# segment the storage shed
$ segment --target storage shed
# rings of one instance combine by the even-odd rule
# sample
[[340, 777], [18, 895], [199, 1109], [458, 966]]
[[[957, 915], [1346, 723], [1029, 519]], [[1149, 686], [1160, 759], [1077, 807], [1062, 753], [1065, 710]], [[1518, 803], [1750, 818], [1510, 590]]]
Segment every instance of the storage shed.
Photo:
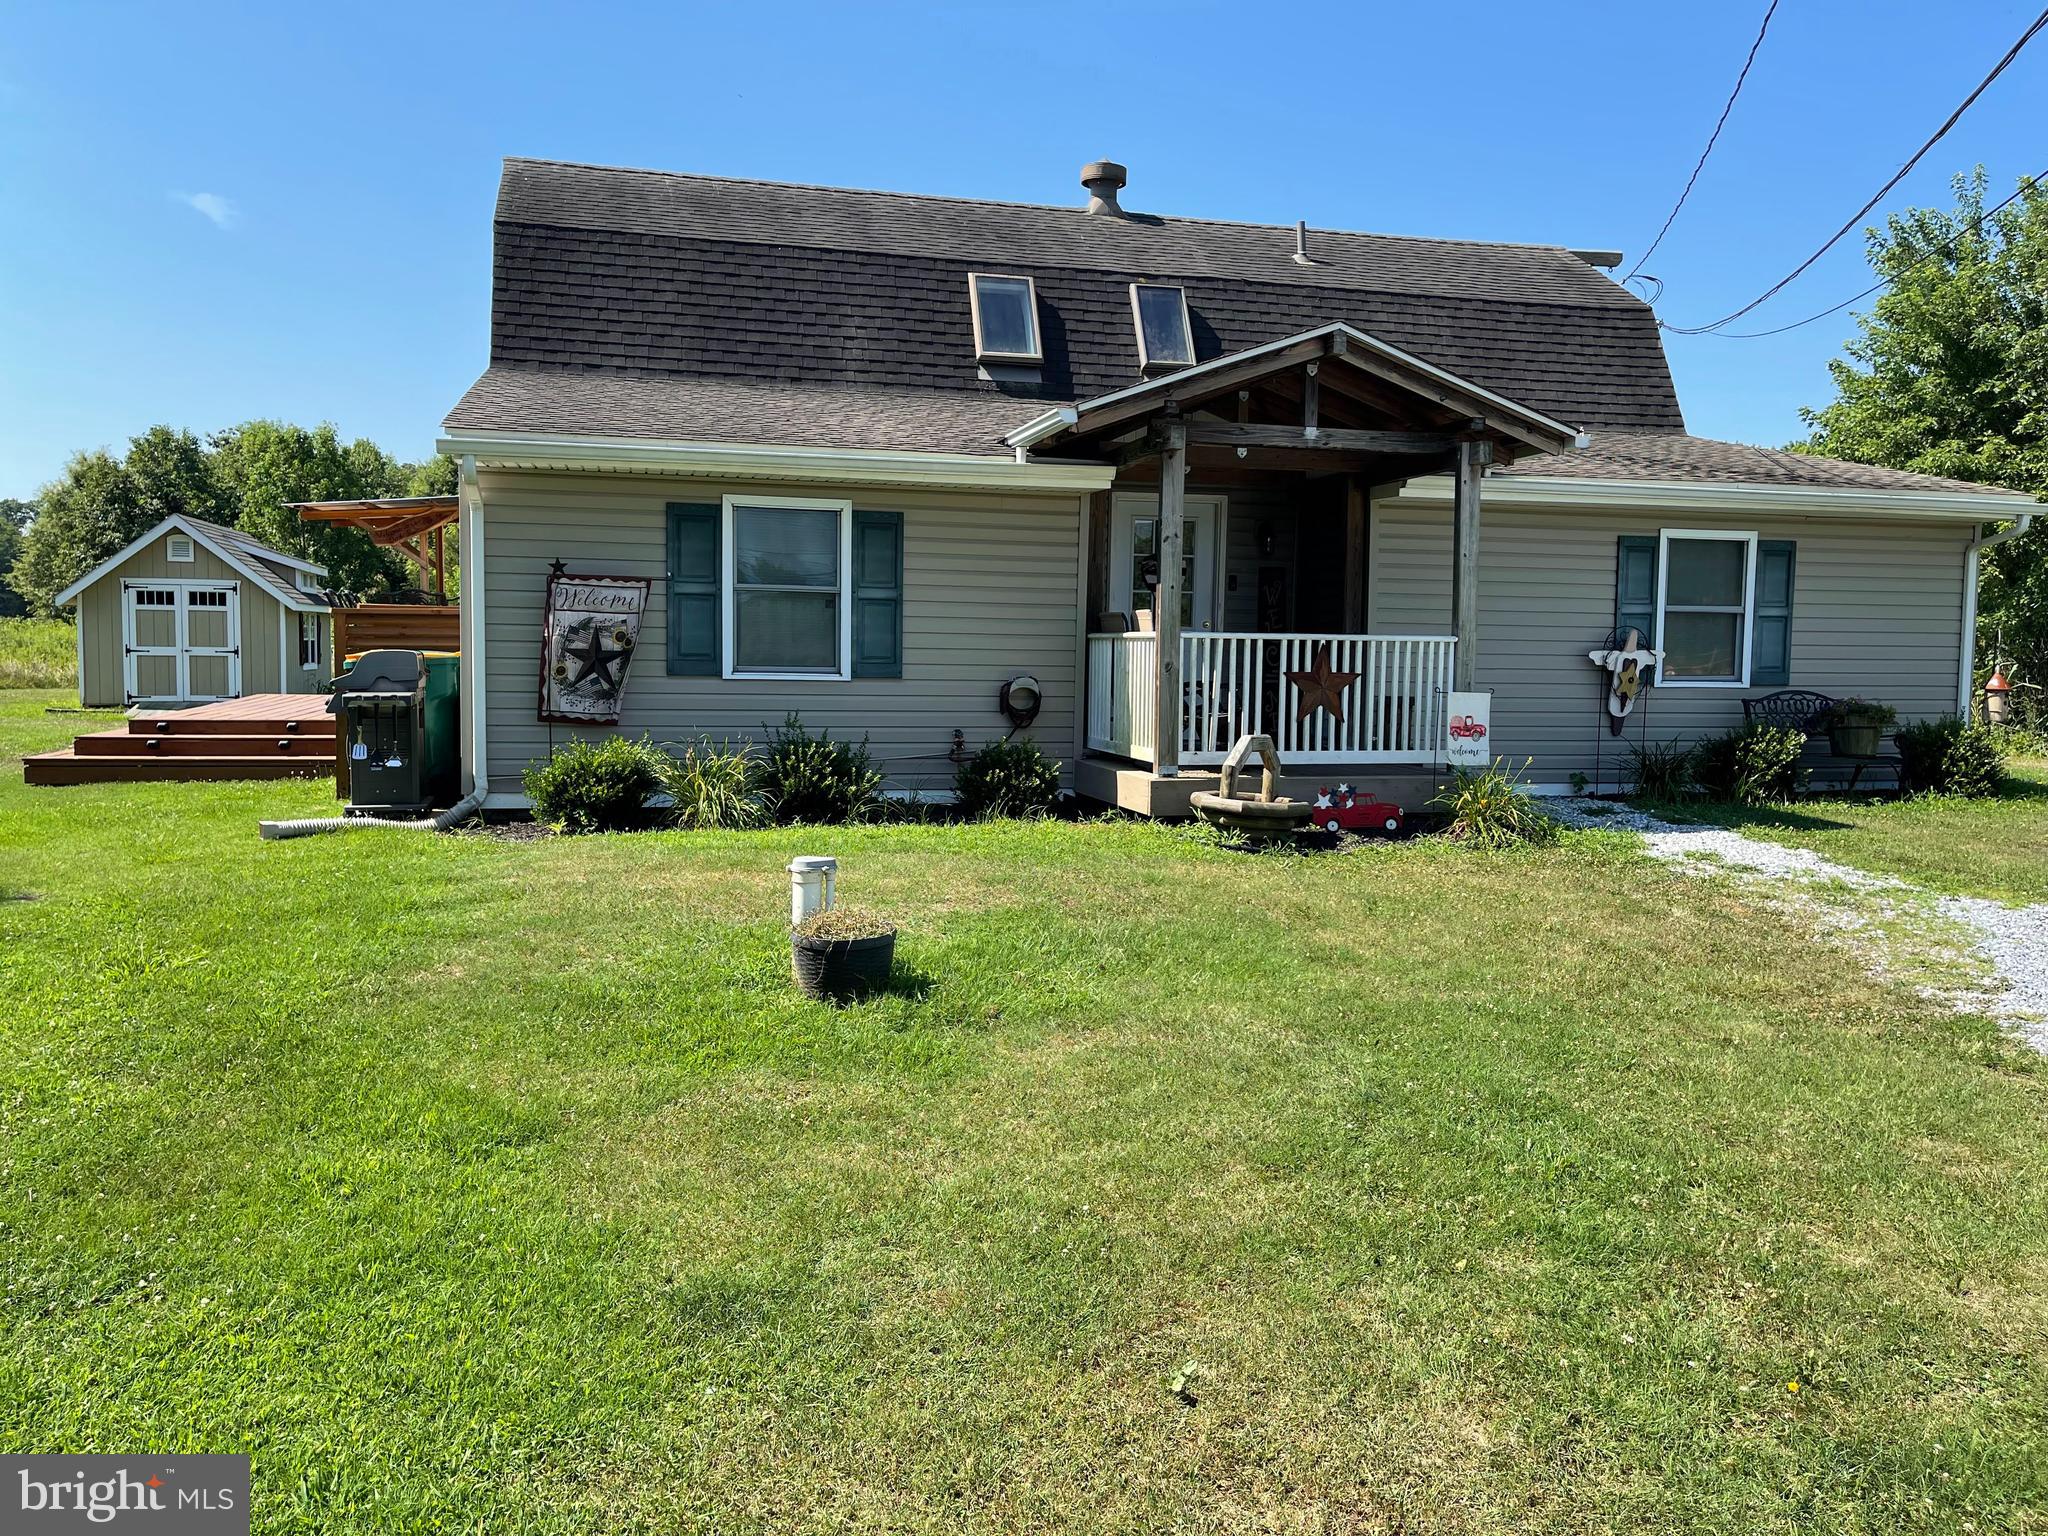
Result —
[[196, 704], [256, 694], [318, 693], [331, 675], [330, 604], [322, 590], [326, 569], [262, 544], [237, 529], [181, 514], [168, 517], [60, 592], [58, 604], [76, 603], [80, 703], [90, 708]]

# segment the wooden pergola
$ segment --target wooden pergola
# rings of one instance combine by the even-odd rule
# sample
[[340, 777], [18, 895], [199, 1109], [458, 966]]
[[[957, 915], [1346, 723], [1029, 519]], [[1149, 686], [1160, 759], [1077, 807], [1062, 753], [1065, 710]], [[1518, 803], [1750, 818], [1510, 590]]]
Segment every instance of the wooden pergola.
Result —
[[[1476, 677], [1481, 483], [1485, 466], [1531, 452], [1556, 452], [1584, 442], [1578, 431], [1340, 322], [1227, 356], [1043, 415], [1007, 439], [1017, 454], [1108, 461], [1141, 477], [1156, 462], [1159, 488], [1157, 630], [1157, 720], [1176, 719], [1182, 692], [1180, 652], [1183, 506], [1189, 466], [1214, 473], [1266, 468], [1343, 476], [1346, 482], [1345, 610], [1349, 624], [1363, 629], [1365, 540], [1371, 488], [1447, 471], [1454, 479], [1452, 618], [1456, 642], [1454, 686], [1470, 690]], [[1156, 767], [1162, 776], [1179, 773], [1179, 750], [1170, 730], [1159, 730]]]
[[457, 520], [460, 500], [453, 494], [418, 497], [328, 501], [289, 504], [306, 522], [339, 523], [361, 529], [378, 546], [397, 550], [420, 570], [422, 588], [446, 598], [446, 527]]

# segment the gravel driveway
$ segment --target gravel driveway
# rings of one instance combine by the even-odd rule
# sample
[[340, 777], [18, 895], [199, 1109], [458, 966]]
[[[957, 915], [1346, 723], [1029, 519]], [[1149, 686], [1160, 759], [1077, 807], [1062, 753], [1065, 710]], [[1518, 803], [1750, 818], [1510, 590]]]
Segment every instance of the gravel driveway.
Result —
[[1966, 937], [1964, 946], [1935, 944], [1949, 948], [1966, 947], [1991, 976], [1991, 985], [1959, 995], [1943, 994], [1958, 1007], [1987, 1012], [2006, 1021], [2035, 1048], [2048, 1053], [2048, 904], [2013, 907], [1978, 898], [1940, 895], [1894, 876], [1874, 874], [1834, 862], [1810, 850], [1763, 841], [1724, 828], [1674, 823], [1613, 802], [1573, 798], [1545, 802], [1545, 807], [1562, 822], [1573, 827], [1632, 831], [1640, 834], [1650, 855], [1695, 874], [1725, 873], [1773, 886], [1778, 895], [1792, 890], [1825, 927], [1863, 939], [1856, 947], [1875, 968], [1883, 969], [1885, 957], [1871, 920], [1851, 904], [1826, 900], [1826, 887], [1847, 887], [1869, 898], [1883, 917], [1911, 922], [1931, 911]]

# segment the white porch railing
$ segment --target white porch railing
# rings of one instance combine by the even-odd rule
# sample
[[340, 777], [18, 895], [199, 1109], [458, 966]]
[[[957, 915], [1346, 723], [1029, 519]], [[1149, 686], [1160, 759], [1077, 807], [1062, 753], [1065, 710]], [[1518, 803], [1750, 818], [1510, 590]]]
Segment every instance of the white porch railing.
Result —
[[[1284, 761], [1304, 763], [1434, 763], [1443, 759], [1456, 642], [1452, 637], [1199, 632], [1182, 634], [1182, 696], [1179, 714], [1180, 761], [1187, 766], [1217, 766], [1242, 734], [1257, 732], [1272, 736]], [[1088, 645], [1087, 746], [1093, 750], [1150, 761], [1157, 747], [1155, 634], [1090, 634]], [[1332, 671], [1356, 675], [1344, 691], [1342, 721], [1324, 709], [1297, 720], [1296, 693], [1285, 674], [1309, 671], [1324, 644]]]

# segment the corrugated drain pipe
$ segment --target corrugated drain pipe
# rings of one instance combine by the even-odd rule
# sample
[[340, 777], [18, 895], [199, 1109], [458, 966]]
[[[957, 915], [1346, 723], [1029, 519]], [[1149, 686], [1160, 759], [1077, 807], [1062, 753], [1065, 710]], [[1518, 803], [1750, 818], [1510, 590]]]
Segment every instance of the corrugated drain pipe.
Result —
[[386, 820], [373, 817], [335, 817], [259, 821], [259, 832], [264, 840], [276, 840], [371, 828], [443, 832], [448, 831], [478, 811], [483, 804], [484, 790], [480, 787], [473, 790], [455, 805], [431, 817], [406, 820]]

